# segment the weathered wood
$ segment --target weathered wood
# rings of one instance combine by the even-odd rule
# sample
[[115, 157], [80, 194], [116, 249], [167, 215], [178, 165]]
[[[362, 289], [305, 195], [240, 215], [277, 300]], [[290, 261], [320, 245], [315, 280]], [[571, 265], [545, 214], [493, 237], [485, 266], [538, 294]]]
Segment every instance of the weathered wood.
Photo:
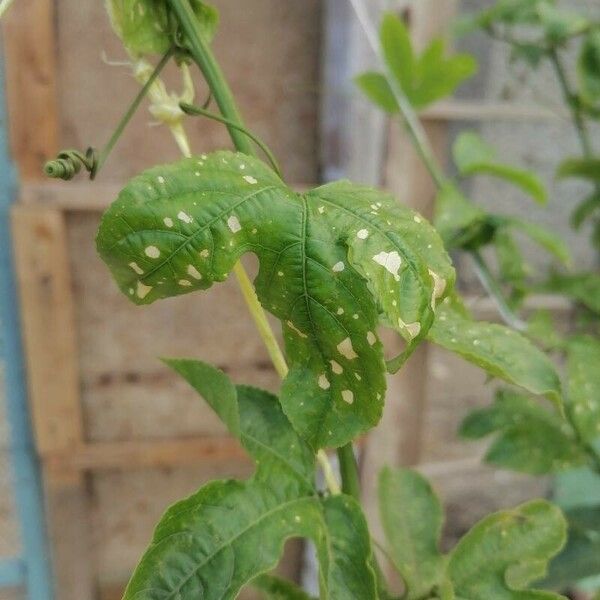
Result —
[[82, 444], [83, 430], [79, 397], [79, 384], [73, 302], [66, 239], [66, 231], [63, 213], [54, 210], [17, 206], [12, 211], [16, 266], [19, 288], [31, 410], [37, 448], [42, 457], [48, 453], [72, 450]]
[[74, 453], [58, 453], [47, 457], [48, 468], [58, 472], [65, 470], [95, 471], [102, 470], [132, 470], [142, 468], [158, 468], [230, 461], [249, 462], [249, 456], [234, 439], [224, 436], [217, 437], [203, 437], [175, 440], [104, 442], [89, 443], [82, 446]]
[[55, 155], [58, 145], [58, 122], [59, 118], [56, 87], [56, 62], [54, 4], [51, 0], [22, 0], [13, 4], [3, 19], [2, 28], [5, 54], [8, 110], [10, 119], [10, 138], [12, 154], [23, 179], [38, 179], [43, 176], [42, 169], [44, 162]]

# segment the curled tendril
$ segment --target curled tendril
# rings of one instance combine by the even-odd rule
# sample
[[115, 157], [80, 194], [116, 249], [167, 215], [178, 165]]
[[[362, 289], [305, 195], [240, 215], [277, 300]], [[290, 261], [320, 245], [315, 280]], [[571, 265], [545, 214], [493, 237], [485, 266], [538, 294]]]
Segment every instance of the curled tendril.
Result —
[[60, 152], [55, 159], [46, 163], [44, 167], [44, 171], [49, 177], [70, 180], [81, 171], [82, 166], [90, 175], [90, 179], [94, 179], [98, 166], [99, 160], [95, 149], [89, 147], [84, 154], [77, 150], [65, 150]]

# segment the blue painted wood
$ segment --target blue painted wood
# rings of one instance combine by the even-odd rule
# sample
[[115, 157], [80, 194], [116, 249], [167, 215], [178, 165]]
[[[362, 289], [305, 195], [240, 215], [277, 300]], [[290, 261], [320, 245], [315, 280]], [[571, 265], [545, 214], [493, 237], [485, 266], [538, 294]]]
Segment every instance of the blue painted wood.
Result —
[[9, 215], [10, 205], [16, 194], [16, 181], [8, 153], [6, 112], [4, 96], [4, 67], [0, 61], [0, 328], [0, 359], [4, 364], [6, 395], [6, 410], [9, 427], [9, 453], [12, 470], [15, 502], [19, 520], [23, 550], [22, 563], [25, 567], [24, 577], [29, 600], [53, 600], [53, 591], [46, 533], [40, 477], [28, 413], [25, 377], [19, 326], [19, 317], [14, 274], [12, 264], [11, 241]]
[[9, 587], [13, 588], [22, 587], [25, 583], [26, 571], [25, 562], [21, 559], [16, 558], [12, 559], [0, 560], [0, 588], [4, 587], [5, 588]]

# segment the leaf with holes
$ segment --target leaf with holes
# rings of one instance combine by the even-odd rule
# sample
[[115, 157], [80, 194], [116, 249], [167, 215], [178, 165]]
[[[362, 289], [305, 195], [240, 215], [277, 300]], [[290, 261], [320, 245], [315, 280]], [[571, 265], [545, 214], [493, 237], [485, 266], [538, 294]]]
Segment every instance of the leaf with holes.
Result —
[[[114, 30], [130, 53], [135, 57], [148, 54], [165, 54], [172, 44], [168, 3], [154, 0], [106, 0], [106, 6]], [[218, 24], [218, 13], [215, 8], [200, 0], [191, 0], [190, 4], [198, 23], [207, 39], [212, 39]]]
[[125, 592], [124, 600], [211, 599], [235, 599], [241, 588], [276, 565], [286, 540], [291, 537], [308, 537], [315, 543], [321, 567], [319, 580], [323, 597], [376, 599], [375, 580], [371, 566], [372, 556], [367, 526], [359, 506], [354, 500], [343, 495], [325, 498], [319, 496], [314, 485], [314, 454], [307, 444], [297, 435], [282, 412], [277, 398], [264, 391], [243, 386], [234, 388], [220, 371], [194, 360], [171, 360], [167, 363], [184, 377], [216, 409], [223, 400], [226, 407], [218, 416], [227, 415], [224, 420], [258, 464], [254, 476], [246, 481], [214, 481], [201, 488], [198, 492], [170, 508], [159, 523], [152, 539]]
[[560, 382], [552, 361], [526, 338], [517, 332], [502, 325], [472, 320], [469, 316], [463, 315], [446, 301], [438, 307], [436, 320], [428, 335], [431, 341], [461, 356], [468, 361], [484, 369], [491, 375], [518, 386], [536, 395], [544, 395], [558, 406], [562, 407]]
[[472, 528], [460, 541], [450, 554], [448, 574], [452, 581], [457, 599], [480, 600], [558, 600], [564, 597], [550, 592], [521, 589], [544, 573], [548, 561], [561, 550], [566, 538], [566, 523], [559, 509], [544, 500], [534, 500], [513, 509], [499, 512], [485, 518]]
[[152, 169], [133, 179], [103, 217], [97, 240], [99, 253], [109, 266], [121, 290], [139, 305], [209, 287], [224, 280], [242, 255], [252, 251], [259, 259], [260, 269], [254, 285], [263, 307], [282, 321], [290, 372], [282, 384], [281, 401], [285, 412], [297, 431], [315, 447], [343, 445], [378, 422], [381, 415], [385, 385], [385, 366], [382, 346], [375, 331], [380, 322], [397, 329], [409, 343], [404, 359], [425, 336], [433, 320], [435, 304], [452, 288], [455, 275], [438, 234], [424, 219], [383, 192], [345, 182], [329, 184], [303, 194], [294, 193], [262, 162], [242, 154], [219, 152]]
[[509, 390], [502, 390], [497, 393], [493, 406], [472, 411], [461, 424], [460, 433], [462, 437], [469, 439], [480, 439], [489, 435], [497, 435], [486, 454], [485, 459], [488, 463], [511, 470], [533, 474], [553, 473], [576, 467], [586, 463], [586, 457], [576, 439], [573, 432], [560, 416], [548, 410], [532, 399]]

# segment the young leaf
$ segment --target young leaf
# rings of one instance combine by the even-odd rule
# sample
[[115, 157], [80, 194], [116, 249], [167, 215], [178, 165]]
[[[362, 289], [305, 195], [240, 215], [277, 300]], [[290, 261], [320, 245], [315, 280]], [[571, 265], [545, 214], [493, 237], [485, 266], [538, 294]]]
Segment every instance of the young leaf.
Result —
[[356, 77], [355, 81], [358, 86], [369, 99], [380, 108], [386, 112], [392, 114], [398, 112], [398, 105], [393, 92], [387, 80], [383, 74], [372, 72], [366, 72]]
[[581, 49], [577, 67], [577, 71], [579, 79], [581, 92], [585, 100], [592, 103], [600, 99], [600, 29], [594, 29], [585, 38]]
[[580, 178], [589, 180], [593, 182], [600, 182], [600, 158], [570, 158], [562, 162], [557, 171], [557, 176], [559, 179], [570, 178]]
[[600, 314], [600, 276], [595, 273], [589, 273], [567, 274], [553, 273], [549, 279], [540, 286], [541, 290], [565, 295], [576, 300], [591, 310]]
[[505, 180], [515, 185], [531, 196], [540, 204], [545, 204], [547, 200], [546, 190], [540, 178], [532, 172], [503, 164], [497, 161], [494, 149], [486, 143], [480, 136], [473, 132], [464, 132], [459, 135], [452, 148], [454, 161], [461, 175], [466, 176], [478, 174], [486, 174], [495, 176]]
[[[241, 441], [257, 463], [256, 474], [248, 481], [215, 481], [203, 487], [195, 494], [170, 508], [157, 526], [152, 542], [137, 568], [125, 592], [125, 600], [161, 600], [178, 597], [183, 600], [205, 598], [234, 599], [245, 584], [276, 566], [286, 540], [291, 537], [308, 537], [314, 541], [321, 566], [320, 583], [324, 597], [376, 599], [374, 574], [370, 565], [372, 558], [367, 526], [358, 504], [344, 495], [322, 499], [313, 486], [314, 456], [308, 446], [294, 431], [282, 412], [277, 398], [263, 391], [246, 387], [237, 387], [237, 397]], [[204, 364], [188, 361], [168, 361], [215, 407], [218, 403], [224, 375]]]
[[535, 395], [544, 395], [558, 406], [562, 407], [560, 382], [552, 361], [526, 338], [510, 328], [497, 324], [475, 321], [460, 314], [445, 301], [438, 307], [436, 320], [428, 335], [431, 341], [461, 356], [466, 360], [484, 369], [491, 375], [518, 386]]
[[455, 185], [447, 185], [440, 190], [436, 200], [434, 224], [448, 249], [459, 248], [476, 248], [492, 240], [495, 232], [495, 227], [490, 221], [487, 214], [467, 199]]
[[121, 290], [136, 304], [147, 304], [156, 300], [210, 287], [215, 282], [223, 281], [242, 255], [251, 251], [259, 258], [260, 270], [254, 285], [263, 307], [282, 321], [290, 372], [283, 384], [281, 402], [294, 427], [315, 447], [343, 445], [376, 424], [380, 418], [385, 388], [385, 368], [382, 347], [374, 331], [381, 320], [401, 333], [409, 343], [401, 362], [425, 336], [433, 320], [435, 303], [453, 287], [454, 273], [440, 237], [424, 219], [383, 192], [345, 182], [326, 185], [304, 194], [293, 193], [263, 162], [242, 154], [220, 152], [150, 169], [129, 183], [103, 217], [97, 240], [98, 251], [110, 268]]
[[570, 264], [572, 260], [570, 251], [567, 245], [561, 237], [543, 226], [514, 217], [504, 218], [505, 225], [521, 231], [537, 244], [553, 255], [565, 264]]
[[408, 469], [394, 470], [385, 467], [379, 475], [379, 504], [382, 523], [388, 544], [389, 553], [394, 565], [402, 577], [407, 589], [406, 599], [411, 600], [428, 597], [434, 588], [442, 583], [444, 576], [445, 561], [438, 548], [443, 524], [442, 506], [427, 480], [416, 472]]
[[512, 510], [501, 511], [485, 518], [471, 529], [460, 541], [451, 553], [448, 568], [448, 573], [457, 599], [480, 600], [556, 600], [564, 598], [551, 592], [520, 590], [525, 585], [538, 576], [547, 563], [563, 546], [566, 535], [566, 523], [559, 509], [544, 500], [536, 500], [524, 504]]
[[[380, 39], [384, 57], [389, 70], [412, 105], [416, 109], [422, 109], [433, 102], [453, 93], [462, 82], [473, 75], [477, 68], [477, 63], [471, 55], [461, 54], [446, 58], [444, 41], [438, 38], [432, 41], [420, 57], [416, 58], [414, 52], [408, 29], [402, 20], [392, 13], [387, 13], [382, 20]], [[395, 98], [393, 103], [386, 93], [390, 88], [385, 89], [380, 79], [376, 84], [371, 76], [366, 94], [383, 106], [382, 99], [386, 97], [385, 106], [394, 108], [387, 112], [394, 112], [396, 107]]]
[[[173, 42], [173, 33], [170, 29], [169, 9], [167, 2], [158, 2], [154, 0], [106, 0], [106, 7], [114, 30], [121, 40], [128, 51], [135, 57], [148, 54], [164, 54], [169, 49]], [[216, 9], [201, 0], [191, 0], [191, 5], [197, 20], [207, 40], [211, 40], [218, 25], [218, 13]]]
[[506, 390], [497, 393], [495, 402], [491, 407], [477, 410], [470, 413], [461, 425], [460, 436], [470, 439], [479, 439], [491, 434], [497, 434], [485, 457], [485, 461], [499, 467], [537, 475], [556, 472], [585, 464], [586, 458], [568, 426], [559, 416], [544, 408], [531, 398]]
[[600, 340], [591, 336], [580, 335], [570, 339], [567, 346], [568, 391], [566, 405], [577, 430], [584, 442], [591, 443], [600, 438]]
[[262, 597], [266, 600], [317, 600], [312, 598], [292, 582], [270, 575], [262, 575], [252, 581], [252, 586], [256, 589], [262, 592]]

